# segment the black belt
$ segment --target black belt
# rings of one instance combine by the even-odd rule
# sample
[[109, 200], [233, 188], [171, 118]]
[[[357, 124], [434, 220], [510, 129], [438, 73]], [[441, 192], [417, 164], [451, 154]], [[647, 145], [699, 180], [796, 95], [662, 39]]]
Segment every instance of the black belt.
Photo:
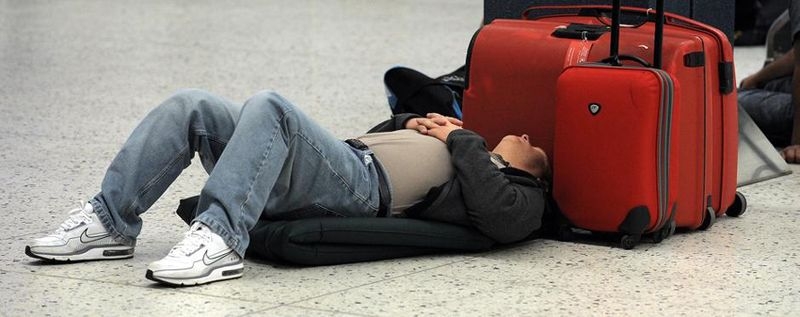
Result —
[[[385, 176], [385, 172], [379, 162], [375, 158], [374, 153], [371, 153], [373, 163], [377, 170], [379, 185], [379, 209], [376, 217], [388, 217], [390, 208], [389, 201], [390, 196], [389, 191], [389, 185]], [[356, 139], [348, 139], [344, 141], [352, 147], [359, 150], [369, 150], [368, 146], [360, 140]]]

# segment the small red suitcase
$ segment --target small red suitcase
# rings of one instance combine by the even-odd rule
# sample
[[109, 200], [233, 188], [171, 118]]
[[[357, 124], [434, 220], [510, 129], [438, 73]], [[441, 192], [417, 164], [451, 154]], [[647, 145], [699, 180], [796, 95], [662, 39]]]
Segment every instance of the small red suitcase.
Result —
[[[496, 20], [477, 32], [471, 43], [467, 61], [468, 69], [467, 86], [464, 96], [464, 126], [483, 135], [491, 147], [506, 134], [529, 134], [532, 143], [552, 154], [555, 128], [555, 86], [562, 69], [583, 61], [600, 61], [608, 56], [611, 41], [602, 29], [609, 23], [602, 15], [611, 11], [608, 6], [556, 7], [572, 13], [539, 18], [535, 20]], [[735, 191], [738, 136], [736, 132], [737, 116], [732, 49], [726, 37], [717, 29], [677, 15], [666, 14], [662, 49], [663, 69], [673, 78], [681, 93], [675, 97], [678, 103], [686, 105], [676, 120], [681, 122], [680, 132], [675, 142], [681, 145], [676, 155], [682, 164], [678, 172], [681, 185], [677, 189], [676, 226], [691, 229], [708, 228], [717, 216], [727, 211], [729, 215], [736, 216], [746, 209], [745, 197]], [[625, 14], [641, 14], [647, 22], [621, 28], [620, 54], [654, 60], [655, 44], [652, 39], [656, 24], [650, 11], [636, 8], [624, 8]], [[536, 7], [528, 10], [545, 10], [554, 7]]]
[[653, 68], [586, 64], [567, 68], [559, 79], [558, 84], [555, 136], [553, 194], [559, 208], [571, 225], [594, 232], [622, 233], [623, 248], [632, 248], [645, 233], [655, 233], [654, 238], [658, 242], [672, 233], [675, 227], [673, 215], [677, 207], [676, 194], [680, 184], [677, 177], [679, 168], [677, 135], [679, 122], [675, 121], [680, 106], [673, 100], [674, 88], [672, 79], [666, 72]]
[[[588, 63], [566, 68], [557, 80], [553, 194], [560, 209], [571, 225], [594, 232], [622, 233], [621, 246], [627, 249], [633, 248], [645, 233], [654, 233], [654, 241], [659, 242], [674, 232], [675, 225], [676, 193], [679, 186], [678, 132], [680, 107], [672, 77], [661, 69], [639, 66], [621, 66], [619, 52], [619, 0], [614, 0], [614, 13], [611, 40], [611, 56], [608, 64]], [[664, 26], [661, 22], [656, 31], [658, 37]], [[655, 42], [656, 50], [661, 47], [660, 39]], [[661, 66], [657, 56], [653, 64]]]

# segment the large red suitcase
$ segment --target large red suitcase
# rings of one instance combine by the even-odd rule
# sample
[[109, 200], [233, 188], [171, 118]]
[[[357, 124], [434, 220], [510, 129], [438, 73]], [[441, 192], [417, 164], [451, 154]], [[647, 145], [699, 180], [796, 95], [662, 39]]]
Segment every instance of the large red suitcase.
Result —
[[[571, 12], [532, 20], [496, 20], [477, 32], [470, 46], [467, 63], [468, 69], [467, 87], [464, 94], [464, 126], [483, 135], [491, 147], [506, 134], [528, 134], [534, 144], [553, 154], [555, 125], [556, 80], [564, 68], [586, 61], [595, 62], [606, 58], [610, 49], [610, 34], [603, 32], [595, 40], [590, 27], [604, 27], [608, 25], [607, 13], [612, 11], [608, 6], [587, 6], [583, 7], [558, 7]], [[675, 140], [680, 146], [673, 155], [681, 162], [677, 177], [681, 185], [675, 189], [676, 207], [675, 221], [678, 226], [692, 229], [706, 228], [712, 224], [716, 216], [727, 211], [734, 216], [744, 211], [745, 198], [735, 192], [738, 136], [736, 131], [737, 115], [732, 49], [724, 34], [714, 28], [680, 16], [666, 14], [663, 35], [663, 70], [670, 74], [680, 92], [675, 102], [684, 106], [675, 120], [681, 124]], [[648, 22], [621, 28], [620, 54], [639, 57], [646, 61], [653, 61], [655, 24], [650, 11], [633, 8], [623, 8], [626, 13], [640, 13]], [[558, 165], [559, 158], [555, 158], [554, 166]], [[537, 7], [532, 10], [542, 10], [546, 7]], [[557, 31], [568, 34], [564, 38]], [[592, 153], [587, 153], [586, 158], [591, 158]]]

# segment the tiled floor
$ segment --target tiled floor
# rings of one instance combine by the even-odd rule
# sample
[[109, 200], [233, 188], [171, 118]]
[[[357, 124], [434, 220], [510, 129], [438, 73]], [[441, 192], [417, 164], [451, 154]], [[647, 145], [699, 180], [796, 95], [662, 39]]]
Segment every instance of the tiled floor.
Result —
[[[340, 137], [354, 136], [388, 115], [381, 79], [387, 68], [401, 63], [435, 75], [447, 72], [463, 64], [466, 47], [483, 14], [481, 1], [436, 0], [380, 1], [357, 0], [317, 1], [162, 1], [109, 2], [105, 1], [0, 1], [0, 184], [1, 209], [0, 253], [0, 315], [112, 315], [392, 316], [425, 315], [529, 316], [534, 315], [797, 315], [800, 311], [800, 166], [791, 166], [796, 174], [739, 189], [748, 196], [749, 211], [739, 219], [722, 218], [710, 231], [676, 235], [659, 245], [643, 244], [632, 252], [606, 246], [546, 241], [534, 241], [498, 251], [476, 254], [433, 256], [337, 266], [303, 268], [248, 261], [244, 278], [200, 287], [177, 289], [157, 286], [143, 278], [146, 264], [163, 256], [180, 237], [184, 227], [171, 212], [179, 199], [197, 192], [206, 176], [195, 163], [144, 217], [145, 227], [132, 260], [48, 266], [23, 255], [24, 242], [54, 228], [76, 202], [95, 194], [107, 164], [134, 125], [154, 105], [180, 87], [199, 87], [242, 101], [265, 87], [280, 91]], [[739, 75], [751, 73], [761, 65], [763, 48], [736, 50]]]

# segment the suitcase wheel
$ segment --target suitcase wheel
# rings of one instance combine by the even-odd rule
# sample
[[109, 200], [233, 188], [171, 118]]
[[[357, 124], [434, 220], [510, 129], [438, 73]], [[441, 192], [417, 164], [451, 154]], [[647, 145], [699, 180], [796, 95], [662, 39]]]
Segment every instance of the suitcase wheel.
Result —
[[570, 225], [568, 224], [562, 224], [558, 226], [557, 239], [560, 241], [566, 242], [570, 242], [573, 241], [575, 237]]
[[703, 220], [703, 222], [699, 228], [701, 230], [706, 230], [710, 228], [714, 223], [716, 220], [716, 213], [712, 207], [707, 207], [706, 212], [706, 214]]
[[669, 237], [675, 234], [677, 227], [676, 222], [673, 220], [671, 223], [672, 225], [670, 229]]
[[628, 250], [632, 249], [639, 243], [641, 239], [641, 235], [628, 235], [626, 234], [621, 237], [620, 241], [620, 245], [623, 249]]
[[673, 234], [674, 234], [676, 227], [675, 221], [673, 220], [659, 230], [654, 233], [653, 234], [653, 242], [655, 243], [659, 243]]
[[733, 203], [726, 211], [726, 215], [733, 217], [738, 217], [743, 214], [746, 210], [747, 206], [747, 201], [744, 195], [737, 191], [735, 194], [735, 198]]

